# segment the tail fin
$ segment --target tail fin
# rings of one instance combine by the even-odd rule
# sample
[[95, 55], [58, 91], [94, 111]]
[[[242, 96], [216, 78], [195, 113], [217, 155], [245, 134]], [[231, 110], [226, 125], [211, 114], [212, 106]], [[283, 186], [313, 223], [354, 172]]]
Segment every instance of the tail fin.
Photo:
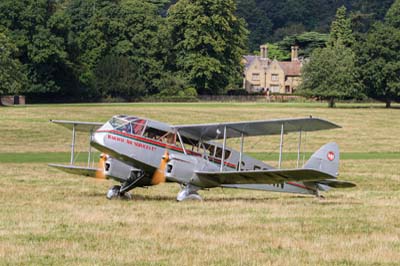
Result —
[[339, 164], [339, 146], [335, 142], [331, 142], [326, 144], [316, 151], [305, 164], [302, 168], [313, 169], [318, 170], [329, 174], [336, 177], [338, 176]]

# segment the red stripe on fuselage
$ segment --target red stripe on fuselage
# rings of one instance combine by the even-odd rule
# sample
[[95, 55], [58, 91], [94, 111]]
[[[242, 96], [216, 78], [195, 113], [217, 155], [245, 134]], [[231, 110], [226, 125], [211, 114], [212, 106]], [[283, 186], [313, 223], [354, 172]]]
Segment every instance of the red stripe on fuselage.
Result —
[[[183, 149], [172, 145], [157, 141], [143, 137], [137, 135], [133, 135], [128, 133], [115, 130], [99, 130], [95, 132], [98, 133], [110, 133], [129, 138], [133, 139], [150, 144], [158, 146], [176, 151], [182, 153], [184, 153]], [[199, 153], [195, 152], [186, 150], [186, 151], [189, 155], [198, 156], [196, 157], [201, 157], [203, 156]], [[228, 162], [224, 162], [225, 165], [230, 167], [232, 168], [236, 168], [236, 165]], [[218, 161], [221, 162], [221, 160], [213, 157], [209, 157], [214, 163], [218, 163]]]

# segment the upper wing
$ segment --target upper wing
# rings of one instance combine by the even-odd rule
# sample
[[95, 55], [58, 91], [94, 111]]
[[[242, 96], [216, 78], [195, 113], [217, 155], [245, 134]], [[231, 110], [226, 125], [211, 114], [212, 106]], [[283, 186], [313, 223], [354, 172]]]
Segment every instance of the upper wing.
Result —
[[73, 121], [60, 120], [50, 120], [50, 122], [55, 123], [72, 130], [74, 127], [76, 131], [85, 132], [93, 132], [100, 128], [104, 123], [94, 122]]
[[245, 171], [219, 172], [202, 172], [200, 171], [196, 173], [201, 182], [210, 187], [217, 186], [224, 184], [275, 184], [287, 182], [316, 181], [328, 179], [334, 179], [335, 177], [327, 173], [312, 169], [273, 169], [269, 170]]
[[172, 126], [172, 128], [178, 130], [181, 134], [192, 138], [205, 140], [220, 139], [224, 139], [224, 128], [226, 127], [227, 131], [226, 138], [237, 138], [242, 136], [240, 135], [249, 136], [272, 135], [281, 134], [282, 127], [283, 125], [283, 132], [285, 133], [303, 131], [313, 131], [340, 128], [340, 126], [326, 120], [315, 118], [295, 118], [293, 119], [265, 120], [261, 121], [254, 121], [231, 123], [217, 123], [209, 124], [187, 125], [182, 125]]

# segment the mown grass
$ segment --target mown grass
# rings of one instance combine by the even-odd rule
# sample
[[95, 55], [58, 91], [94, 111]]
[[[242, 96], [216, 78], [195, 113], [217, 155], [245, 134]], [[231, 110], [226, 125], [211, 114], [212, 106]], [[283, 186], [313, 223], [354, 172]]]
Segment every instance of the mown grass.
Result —
[[[26, 152], [22, 153], [0, 153], [0, 163], [70, 163], [71, 154], [68, 152]], [[391, 159], [400, 159], [400, 152], [375, 152], [371, 153], [340, 153], [340, 160], [358, 160]], [[264, 161], [277, 161], [279, 157], [279, 153], [274, 152], [270, 153], [254, 153], [250, 152], [246, 154], [256, 159]], [[88, 163], [88, 153], [86, 152], [75, 153], [74, 163]], [[284, 160], [292, 161], [297, 161], [298, 153], [286, 153], [282, 156]], [[100, 153], [98, 152], [92, 152], [90, 164], [97, 163]], [[300, 162], [303, 162], [303, 157], [308, 158], [313, 154], [311, 152], [307, 152], [300, 155]]]
[[[377, 104], [365, 105], [353, 104], [344, 108], [329, 109], [323, 104], [302, 103], [298, 104], [234, 103], [192, 103], [184, 104], [158, 103], [150, 104], [138, 103], [136, 104], [120, 104], [52, 105], [0, 108], [0, 114], [1, 138], [0, 153], [19, 152], [50, 152], [66, 152], [70, 150], [71, 132], [59, 126], [49, 123], [50, 119], [80, 120], [87, 121], [106, 121], [116, 114], [128, 114], [147, 117], [173, 124], [184, 124], [256, 120], [295, 117], [320, 117], [341, 125], [342, 129], [321, 132], [309, 133], [304, 142], [307, 151], [313, 151], [325, 143], [334, 140], [338, 142], [343, 152], [400, 152], [400, 142], [396, 140], [400, 134], [400, 123], [396, 123], [400, 109], [391, 109], [379, 108]], [[277, 152], [279, 148], [279, 136], [247, 138], [245, 142], [245, 152]], [[297, 134], [289, 134], [285, 140], [285, 152], [294, 152], [297, 148]], [[82, 151], [87, 151], [88, 135], [80, 134], [78, 138], [78, 145]], [[228, 144], [238, 147], [240, 141], [234, 140]]]
[[[400, 126], [398, 120], [400, 110], [348, 105], [332, 110], [318, 104], [220, 104], [216, 103], [190, 104], [41, 105], [12, 108], [0, 108], [0, 182], [0, 265], [241, 265], [397, 265], [400, 260], [400, 214], [398, 207], [400, 200], [399, 154], [400, 150]], [[337, 141], [341, 147], [343, 159], [340, 168], [340, 179], [358, 183], [356, 188], [345, 190], [333, 190], [325, 194], [326, 199], [322, 200], [312, 197], [241, 190], [215, 189], [200, 192], [205, 201], [176, 203], [175, 198], [180, 186], [173, 184], [164, 184], [146, 189], [135, 189], [133, 201], [107, 201], [104, 193], [114, 182], [72, 176], [47, 167], [46, 162], [69, 162], [71, 134], [66, 129], [49, 123], [49, 119], [104, 121], [116, 113], [136, 114], [176, 124], [247, 120], [285, 117], [318, 116], [342, 125], [342, 129], [308, 134], [305, 150], [309, 153], [328, 141]], [[279, 139], [272, 137], [247, 139], [245, 150], [261, 160], [276, 161]], [[290, 135], [285, 138], [286, 163], [294, 166], [297, 135]], [[77, 158], [80, 163], [86, 163], [87, 135], [80, 134], [78, 140], [82, 154]]]

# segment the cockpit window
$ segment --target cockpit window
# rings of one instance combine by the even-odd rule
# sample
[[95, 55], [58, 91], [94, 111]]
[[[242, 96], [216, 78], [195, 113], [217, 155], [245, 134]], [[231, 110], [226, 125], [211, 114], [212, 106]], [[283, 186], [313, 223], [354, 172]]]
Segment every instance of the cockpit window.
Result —
[[143, 131], [144, 128], [146, 124], [146, 120], [141, 119], [137, 119], [132, 122], [131, 121], [132, 129], [132, 133], [136, 135], [142, 135]]
[[127, 121], [119, 117], [113, 117], [109, 122], [112, 126], [112, 127], [116, 129], [122, 126], [127, 123]]
[[143, 131], [144, 128], [146, 124], [146, 120], [135, 117], [129, 116], [131, 117], [125, 116], [114, 116], [109, 122], [115, 130], [121, 131], [126, 133], [138, 135], [142, 135]]

